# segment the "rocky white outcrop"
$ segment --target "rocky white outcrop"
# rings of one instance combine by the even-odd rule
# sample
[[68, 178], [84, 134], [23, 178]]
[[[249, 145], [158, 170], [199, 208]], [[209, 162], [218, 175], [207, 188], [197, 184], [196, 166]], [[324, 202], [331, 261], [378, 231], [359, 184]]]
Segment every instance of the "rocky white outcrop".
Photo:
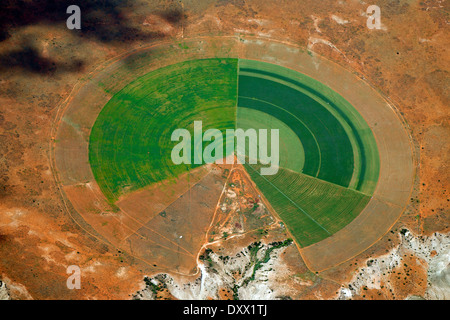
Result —
[[6, 287], [6, 283], [0, 280], [0, 300], [10, 300], [10, 298], [7, 286]]
[[[427, 271], [428, 286], [424, 297], [407, 297], [413, 299], [417, 298], [428, 299], [439, 299], [446, 300], [450, 299], [450, 236], [446, 234], [435, 233], [430, 236], [417, 236], [407, 229], [403, 229], [399, 234], [401, 241], [399, 245], [386, 254], [375, 258], [371, 258], [366, 261], [366, 266], [360, 268], [351, 281], [340, 289], [338, 299], [351, 299], [353, 296], [360, 295], [361, 288], [365, 287], [369, 289], [380, 289], [380, 285], [383, 281], [383, 274], [387, 275], [401, 264], [402, 254], [407, 252], [424, 261], [423, 269], [424, 267]], [[390, 289], [395, 290], [395, 288]]]

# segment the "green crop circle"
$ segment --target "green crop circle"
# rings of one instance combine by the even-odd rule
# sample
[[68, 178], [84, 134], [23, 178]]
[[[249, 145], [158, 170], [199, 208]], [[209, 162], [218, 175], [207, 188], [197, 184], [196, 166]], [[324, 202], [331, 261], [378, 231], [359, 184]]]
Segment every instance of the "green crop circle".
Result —
[[379, 172], [379, 159], [377, 146], [370, 128], [354, 107], [341, 96], [325, 85], [301, 73], [273, 64], [251, 60], [224, 58], [187, 61], [161, 68], [144, 75], [130, 83], [114, 95], [102, 109], [91, 131], [89, 145], [89, 161], [96, 180], [109, 202], [114, 203], [122, 196], [163, 180], [175, 177], [202, 164], [176, 165], [172, 162], [170, 154], [175, 142], [171, 141], [171, 135], [175, 129], [184, 128], [193, 133], [193, 122], [202, 120], [203, 130], [218, 129], [225, 135], [226, 129], [280, 129], [280, 167], [278, 173], [272, 176], [262, 176], [259, 172], [260, 165], [244, 165], [249, 174], [261, 192], [282, 219], [301, 246], [306, 246], [330, 236], [352, 221], [368, 203], [377, 183]]

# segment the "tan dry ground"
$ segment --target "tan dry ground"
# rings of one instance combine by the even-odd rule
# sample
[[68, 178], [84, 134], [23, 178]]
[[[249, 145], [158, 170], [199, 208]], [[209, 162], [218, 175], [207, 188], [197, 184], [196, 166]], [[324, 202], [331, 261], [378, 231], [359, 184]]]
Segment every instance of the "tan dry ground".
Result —
[[[217, 166], [213, 165], [208, 174], [190, 189], [144, 225], [129, 237], [124, 240], [121, 247], [146, 261], [159, 267], [175, 272], [188, 275], [197, 273], [197, 254], [202, 246], [204, 238], [217, 207], [217, 202], [223, 190], [227, 177], [223, 175], [224, 168], [229, 169], [232, 165]], [[172, 252], [160, 250], [159, 245], [165, 241], [170, 242], [167, 246]], [[159, 242], [152, 244], [147, 242], [147, 237], [156, 237]]]
[[[368, 30], [365, 26], [365, 5], [354, 1], [288, 1], [248, 1], [200, 1], [183, 3], [182, 20], [165, 20], [159, 13], [174, 6], [148, 1], [136, 1], [139, 10], [129, 9], [125, 15], [141, 32], [158, 32], [158, 39], [169, 39], [202, 35], [223, 35], [252, 34], [296, 43], [324, 56], [341, 65], [354, 70], [392, 101], [405, 119], [412, 136], [419, 165], [410, 204], [393, 229], [406, 225], [420, 233], [447, 232], [449, 224], [449, 153], [448, 39], [448, 2], [434, 1], [375, 1], [382, 9], [383, 30]], [[2, 157], [0, 165], [0, 275], [12, 288], [12, 298], [126, 298], [143, 284], [138, 282], [146, 272], [131, 258], [100, 242], [85, 232], [89, 225], [77, 224], [68, 214], [52, 175], [49, 143], [55, 118], [61, 105], [77, 83], [106, 61], [128, 51], [131, 46], [139, 46], [139, 40], [103, 41], [95, 37], [80, 37], [66, 29], [63, 21], [53, 25], [42, 23], [9, 30], [12, 37], [0, 42], [0, 57], [9, 57], [14, 50], [23, 50], [25, 39], [35, 48], [37, 57], [51, 59], [56, 62], [54, 69], [6, 66], [1, 70], [0, 105], [0, 146]], [[364, 262], [365, 258], [382, 254], [392, 245], [396, 238], [389, 232], [376, 244], [357, 257], [339, 266], [320, 273], [320, 278], [328, 278], [341, 283], [348, 279], [356, 266]], [[83, 290], [73, 291], [65, 289], [65, 266], [75, 263], [89, 271], [83, 284]], [[104, 92], [88, 92], [102, 107], [102, 99], [108, 99]], [[84, 62], [78, 69], [65, 68], [76, 58]], [[116, 26], [106, 22], [102, 25], [113, 30]], [[75, 148], [72, 156], [79, 156]], [[118, 275], [127, 280], [119, 281]]]
[[257, 232], [263, 235], [275, 225], [279, 222], [274, 216], [273, 210], [267, 202], [261, 197], [261, 193], [255, 188], [243, 166], [236, 163], [231, 171], [224, 190], [220, 198], [215, 215], [207, 234], [207, 238], [208, 242], [220, 241], [220, 239], [226, 239], [230, 237], [243, 235], [247, 233]]
[[132, 218], [144, 224], [153, 218], [190, 189], [194, 185], [207, 175], [209, 171], [206, 166], [202, 166], [182, 175], [177, 178], [155, 184], [127, 195], [118, 200], [116, 204], [120, 209], [128, 214]]

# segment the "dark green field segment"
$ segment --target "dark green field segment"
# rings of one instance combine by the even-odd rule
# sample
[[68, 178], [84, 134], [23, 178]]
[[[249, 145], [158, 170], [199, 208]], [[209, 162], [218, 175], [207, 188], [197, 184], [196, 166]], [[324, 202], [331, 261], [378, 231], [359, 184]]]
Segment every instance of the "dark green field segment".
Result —
[[288, 69], [267, 63], [244, 60], [240, 60], [238, 98], [238, 106], [255, 109], [269, 114], [276, 117], [286, 124], [296, 133], [303, 145], [305, 152], [305, 161], [302, 173], [343, 186], [348, 187], [370, 194], [375, 190], [379, 170], [378, 154], [373, 151], [376, 144], [370, 129], [365, 122], [344, 99], [327, 87], [311, 78]]
[[218, 129], [225, 135], [225, 129], [280, 129], [280, 168], [277, 174], [270, 176], [260, 176], [259, 165], [244, 165], [255, 184], [285, 224], [299, 245], [304, 247], [325, 239], [350, 223], [366, 206], [375, 189], [379, 173], [379, 159], [377, 145], [370, 128], [354, 107], [341, 96], [325, 85], [296, 71], [272, 64], [250, 60], [217, 58], [188, 61], [155, 70], [133, 81], [112, 97], [99, 114], [90, 134], [89, 153], [91, 168], [102, 191], [111, 203], [115, 203], [123, 195], [169, 178], [175, 177], [199, 165], [175, 165], [171, 158], [171, 151], [177, 143], [171, 141], [172, 131], [181, 128], [189, 129], [193, 138], [193, 122], [202, 120], [204, 133], [207, 129]]

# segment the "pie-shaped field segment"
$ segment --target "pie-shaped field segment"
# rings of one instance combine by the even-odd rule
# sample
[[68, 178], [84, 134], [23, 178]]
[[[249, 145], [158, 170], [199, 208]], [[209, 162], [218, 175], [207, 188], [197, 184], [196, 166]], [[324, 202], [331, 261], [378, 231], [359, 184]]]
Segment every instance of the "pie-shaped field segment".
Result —
[[[112, 97], [99, 114], [91, 131], [89, 145], [89, 162], [98, 185], [112, 206], [116, 206], [146, 226], [137, 234], [159, 229], [157, 224], [170, 224], [161, 213], [172, 210], [175, 202], [183, 201], [176, 210], [193, 206], [203, 210], [202, 202], [207, 202], [210, 216], [227, 181], [220, 172], [212, 171], [203, 164], [175, 165], [171, 158], [171, 150], [178, 143], [171, 140], [172, 131], [179, 128], [188, 129], [193, 137], [193, 121], [202, 121], [203, 130], [218, 129], [225, 135], [225, 129], [278, 129], [280, 133], [280, 168], [276, 175], [264, 176], [260, 174], [260, 165], [245, 165], [248, 174], [262, 195], [279, 216], [300, 246], [305, 247], [327, 238], [350, 223], [368, 203], [375, 189], [379, 174], [379, 156], [376, 142], [370, 128], [354, 107], [341, 96], [325, 85], [301, 73], [269, 63], [251, 60], [226, 58], [193, 60], [167, 66], [148, 73], [130, 83]], [[186, 254], [195, 254], [186, 245]], [[195, 197], [186, 197], [191, 193], [195, 193]], [[185, 209], [190, 215], [194, 211]], [[221, 166], [224, 171], [231, 169]], [[151, 204], [145, 201], [151, 198]]]

